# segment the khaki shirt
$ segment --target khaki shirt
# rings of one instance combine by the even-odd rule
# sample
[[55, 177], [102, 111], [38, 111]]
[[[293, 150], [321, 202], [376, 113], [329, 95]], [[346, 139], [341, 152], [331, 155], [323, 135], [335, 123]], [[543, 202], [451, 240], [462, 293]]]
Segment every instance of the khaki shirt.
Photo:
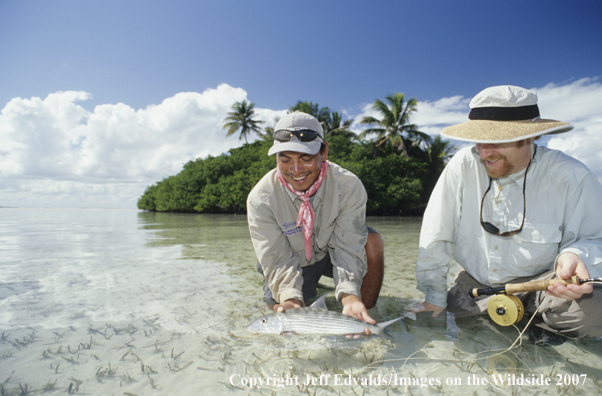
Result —
[[329, 252], [333, 268], [333, 276], [336, 287], [335, 296], [339, 301], [343, 293], [360, 297], [360, 289], [363, 278], [367, 271], [367, 263], [365, 249], [368, 231], [365, 225], [365, 215], [367, 194], [359, 178], [352, 173], [333, 163], [329, 163], [327, 175], [319, 189], [313, 196], [313, 206], [315, 214], [312, 238], [312, 259], [306, 260], [302, 229], [296, 225], [302, 200], [283, 186], [278, 179], [276, 169], [267, 173], [252, 190], [247, 200], [248, 219], [250, 234], [258, 260], [261, 264], [266, 281], [269, 286], [276, 301], [281, 302], [292, 298], [303, 301], [302, 287], [303, 283], [301, 268], [313, 264], [323, 258]]

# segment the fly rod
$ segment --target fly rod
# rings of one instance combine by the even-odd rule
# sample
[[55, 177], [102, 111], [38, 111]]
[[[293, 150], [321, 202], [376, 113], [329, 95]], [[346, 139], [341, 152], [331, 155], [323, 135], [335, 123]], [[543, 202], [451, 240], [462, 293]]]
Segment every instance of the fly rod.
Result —
[[572, 284], [576, 284], [580, 285], [584, 283], [591, 282], [601, 279], [601, 278], [593, 279], [595, 278], [581, 279], [576, 275], [566, 280], [560, 279], [555, 279], [534, 281], [522, 283], [509, 283], [501, 287], [489, 288], [474, 288], [469, 291], [470, 296], [474, 298], [485, 295], [506, 294], [513, 294], [523, 292], [530, 292], [547, 290], [547, 288], [557, 282], [565, 285]]
[[474, 298], [487, 295], [493, 295], [488, 304], [488, 312], [491, 318], [500, 325], [505, 326], [509, 326], [518, 322], [522, 319], [524, 312], [524, 307], [519, 298], [514, 295], [514, 293], [532, 292], [546, 290], [551, 285], [558, 283], [565, 285], [574, 284], [580, 285], [586, 283], [602, 283], [602, 278], [593, 278], [581, 279], [576, 275], [568, 279], [555, 279], [534, 281], [522, 283], [509, 283], [501, 287], [487, 288], [474, 288], [469, 291], [469, 295]]

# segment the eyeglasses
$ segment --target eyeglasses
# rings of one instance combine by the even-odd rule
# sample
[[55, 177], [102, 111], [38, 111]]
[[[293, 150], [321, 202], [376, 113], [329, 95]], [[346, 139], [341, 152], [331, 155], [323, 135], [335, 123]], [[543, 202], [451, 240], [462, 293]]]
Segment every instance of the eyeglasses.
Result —
[[294, 135], [299, 141], [304, 142], [309, 142], [314, 141], [317, 137], [323, 140], [319, 133], [315, 131], [307, 129], [303, 129], [301, 130], [296, 130], [292, 131], [286, 130], [279, 130], [275, 132], [273, 136], [274, 140], [281, 142], [287, 142], [291, 140]]
[[517, 230], [502, 232], [501, 234], [498, 227], [488, 222], [483, 222], [482, 211], [483, 213], [483, 206], [485, 197], [490, 190], [492, 182], [492, 178], [490, 177], [489, 187], [484, 194], [481, 202], [480, 215], [480, 223], [483, 229], [487, 232], [491, 234], [500, 236], [505, 237], [513, 236], [521, 232], [523, 228], [525, 220], [526, 214], [526, 200], [525, 196], [526, 182], [526, 177], [531, 163], [530, 161], [525, 171], [523, 186], [523, 216], [522, 221], [520, 226]]

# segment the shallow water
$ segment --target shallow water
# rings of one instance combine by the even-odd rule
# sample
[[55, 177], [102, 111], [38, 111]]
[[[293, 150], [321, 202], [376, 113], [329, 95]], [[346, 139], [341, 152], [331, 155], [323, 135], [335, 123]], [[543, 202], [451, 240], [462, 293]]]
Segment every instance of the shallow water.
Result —
[[[256, 262], [244, 216], [172, 214], [131, 211], [100, 210], [0, 209], [0, 394], [76, 394], [113, 395], [274, 394], [406, 394], [516, 394], [598, 394], [602, 373], [602, 342], [572, 340], [556, 348], [540, 348], [525, 343], [505, 353], [519, 335], [515, 328], [502, 328], [486, 318], [457, 321], [451, 316], [435, 319], [420, 315], [416, 321], [405, 319], [390, 326], [385, 337], [351, 340], [344, 337], [274, 336], [252, 335], [243, 329], [251, 320], [269, 312], [261, 300], [261, 276], [254, 270]], [[378, 305], [370, 313], [379, 323], [402, 315], [407, 307], [422, 300], [422, 295], [415, 290], [414, 262], [417, 254], [420, 218], [369, 218], [367, 224], [377, 229], [385, 239], [386, 275]], [[332, 281], [325, 280], [319, 293], [332, 292]], [[332, 296], [326, 301], [331, 309], [340, 309]], [[495, 383], [503, 378], [505, 385]]]

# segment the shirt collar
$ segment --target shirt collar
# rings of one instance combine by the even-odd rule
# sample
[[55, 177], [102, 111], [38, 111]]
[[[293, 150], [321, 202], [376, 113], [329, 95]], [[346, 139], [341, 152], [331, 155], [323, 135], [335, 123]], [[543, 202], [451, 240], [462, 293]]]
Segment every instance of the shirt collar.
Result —
[[[523, 169], [506, 177], [502, 178], [494, 179], [498, 185], [505, 186], [510, 184], [515, 183], [522, 189], [525, 178], [525, 172], [528, 168], [530, 173], [532, 173], [536, 165], [537, 161], [536, 159], [537, 155], [537, 147], [535, 144], [535, 154], [531, 160], [531, 166], [528, 165]], [[529, 177], [529, 175], [526, 176]]]
[[[328, 167], [327, 172], [327, 177], [322, 184], [311, 198], [312, 206], [315, 207], [322, 201], [325, 193], [325, 185], [328, 181], [328, 174], [330, 170], [330, 167]], [[280, 182], [279, 184], [285, 191], [293, 203], [296, 199], [302, 202], [302, 199], [297, 195], [283, 186]]]

